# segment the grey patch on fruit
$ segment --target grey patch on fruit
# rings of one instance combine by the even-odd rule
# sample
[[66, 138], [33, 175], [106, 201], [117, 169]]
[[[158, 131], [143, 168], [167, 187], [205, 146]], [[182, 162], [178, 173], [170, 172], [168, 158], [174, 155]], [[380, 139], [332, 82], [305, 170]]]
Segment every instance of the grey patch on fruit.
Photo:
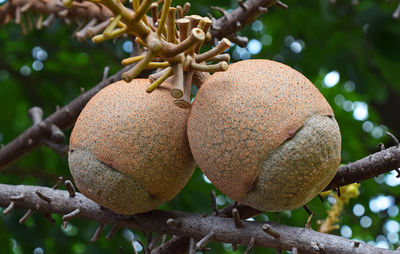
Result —
[[308, 202], [325, 188], [335, 175], [340, 162], [340, 157], [341, 141], [339, 128], [335, 119], [328, 116], [314, 115], [307, 119], [305, 123], [296, 133], [292, 138], [288, 140], [276, 149], [268, 153], [266, 158], [260, 166], [258, 177], [254, 183], [254, 188], [248, 192], [242, 203], [263, 211], [271, 211], [276, 212], [284, 210], [291, 210], [299, 208]]
[[84, 195], [105, 207], [115, 212], [122, 214], [132, 214], [139, 213], [151, 210], [163, 203], [163, 201], [156, 199], [145, 189], [141, 183], [131, 177], [124, 174], [98, 160], [91, 152], [86, 149], [75, 149], [74, 152], [69, 154], [68, 160], [70, 169], [77, 187]]

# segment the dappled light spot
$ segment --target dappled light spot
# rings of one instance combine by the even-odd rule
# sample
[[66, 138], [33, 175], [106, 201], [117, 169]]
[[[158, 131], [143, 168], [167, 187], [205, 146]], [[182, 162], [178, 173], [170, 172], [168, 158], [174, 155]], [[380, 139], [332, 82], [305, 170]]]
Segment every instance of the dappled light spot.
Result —
[[385, 176], [385, 184], [390, 185], [388, 186], [394, 187], [400, 184], [400, 178], [397, 178], [397, 172], [393, 171], [390, 172], [390, 173]]
[[372, 137], [376, 139], [378, 139], [382, 137], [384, 133], [383, 129], [379, 126], [376, 126], [376, 128], [375, 126], [371, 132]]
[[137, 241], [134, 241], [134, 242], [133, 246], [136, 252], [141, 252], [143, 249], [142, 245]]
[[362, 129], [366, 132], [371, 132], [374, 126], [374, 124], [370, 121], [365, 121], [362, 125]]
[[247, 47], [248, 51], [252, 54], [257, 54], [261, 51], [262, 47], [262, 46], [261, 42], [255, 39], [251, 39], [248, 44]]
[[327, 200], [329, 203], [333, 205], [334, 204], [336, 204], [336, 198], [335, 198], [332, 196], [328, 196]]
[[389, 247], [386, 237], [382, 235], [380, 235], [376, 238], [376, 242], [375, 247], [381, 248], [388, 249]]
[[124, 52], [129, 53], [131, 53], [133, 50], [133, 45], [131, 41], [130, 40], [126, 40], [123, 44], [122, 47], [124, 51]]
[[281, 62], [283, 63], [285, 59], [281, 54], [276, 54], [273, 58], [274, 61]]
[[6, 81], [10, 76], [8, 71], [4, 70], [0, 70], [0, 82]]
[[364, 216], [362, 217], [361, 217], [360, 221], [360, 225], [364, 228], [369, 228], [372, 224], [372, 219], [368, 216]]
[[353, 211], [354, 215], [358, 216], [358, 217], [362, 216], [365, 212], [365, 209], [363, 205], [361, 204], [355, 204], [353, 207]]
[[400, 230], [400, 225], [397, 221], [393, 220], [389, 220], [384, 223], [384, 228], [385, 232], [392, 233], [398, 233]]
[[223, 246], [224, 250], [231, 252], [233, 251], [233, 249], [232, 244], [228, 243], [223, 243]]
[[41, 71], [43, 69], [44, 65], [42, 61], [37, 60], [33, 62], [32, 67], [35, 71]]
[[339, 106], [342, 106], [345, 101], [346, 101], [344, 96], [340, 94], [337, 94], [334, 99], [335, 104]]
[[343, 103], [343, 109], [348, 112], [351, 112], [353, 108], [353, 103], [351, 101], [347, 100]]
[[398, 243], [399, 239], [399, 235], [398, 232], [394, 233], [393, 232], [389, 232], [387, 235], [387, 237], [388, 241], [392, 244]]
[[388, 215], [391, 217], [395, 217], [397, 216], [399, 212], [399, 208], [395, 205], [394, 205], [390, 207], [389, 208], [387, 211]]
[[211, 181], [207, 178], [208, 177], [203, 174], [202, 177], [203, 175], [203, 179], [206, 183], [211, 184]]
[[339, 72], [335, 71], [330, 71], [332, 72], [327, 73], [324, 78], [323, 82], [325, 86], [329, 88], [333, 87], [338, 83], [340, 79], [340, 76]]
[[33, 59], [36, 60], [43, 61], [47, 60], [48, 56], [47, 52], [40, 47], [38, 46], [37, 46], [33, 48], [31, 52], [32, 54]]
[[299, 43], [301, 42], [295, 41], [292, 44], [291, 42], [290, 49], [295, 53], [300, 53], [303, 49], [302, 45]]
[[20, 69], [20, 74], [23, 76], [29, 76], [31, 74], [31, 70], [27, 65], [23, 65]]
[[290, 47], [291, 45], [295, 40], [293, 36], [288, 35], [288, 36], [285, 37], [284, 42], [286, 46]]
[[33, 254], [44, 254], [44, 252], [43, 248], [39, 247], [38, 247], [34, 249]]
[[375, 182], [378, 182], [376, 183], [380, 184], [384, 183], [385, 177], [385, 175], [383, 174], [380, 175], [374, 178]]
[[376, 197], [369, 200], [369, 207], [372, 212], [377, 213], [381, 211], [383, 211], [387, 209], [394, 204], [395, 200], [393, 196], [388, 196], [380, 195]]
[[71, 224], [72, 223], [67, 223], [66, 228], [65, 226], [65, 230], [62, 225], [61, 227], [64, 233], [68, 236], [74, 236], [78, 234], [78, 228]]
[[238, 46], [236, 46], [232, 54], [232, 57], [237, 60], [245, 60], [250, 59], [251, 55], [247, 48], [243, 48]]
[[257, 20], [253, 22], [251, 26], [252, 30], [257, 31], [261, 31], [263, 28], [264, 27], [262, 22], [259, 20]]
[[353, 115], [354, 119], [358, 120], [359, 121], [363, 121], [367, 119], [369, 115], [368, 112], [368, 105], [364, 102], [357, 101], [353, 103]]
[[353, 81], [349, 80], [345, 82], [344, 85], [344, 89], [348, 92], [353, 92], [355, 89], [355, 83]]
[[265, 34], [261, 37], [261, 41], [264, 46], [268, 46], [272, 44], [272, 37], [270, 35], [266, 34]]
[[219, 195], [216, 197], [216, 201], [217, 205], [222, 206], [226, 204], [226, 201], [225, 196], [221, 195]]
[[131, 242], [134, 240], [135, 236], [133, 232], [129, 229], [124, 229], [122, 232], [122, 234], [124, 238], [126, 241]]
[[340, 233], [343, 237], [347, 238], [351, 238], [352, 234], [352, 232], [351, 228], [347, 225], [343, 225], [340, 229]]

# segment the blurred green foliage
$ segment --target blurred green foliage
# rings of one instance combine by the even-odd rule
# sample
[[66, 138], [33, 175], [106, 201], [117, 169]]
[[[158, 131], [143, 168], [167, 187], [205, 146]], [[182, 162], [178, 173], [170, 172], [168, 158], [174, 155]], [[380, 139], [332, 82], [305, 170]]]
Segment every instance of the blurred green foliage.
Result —
[[[376, 145], [383, 141], [388, 147], [393, 142], [383, 134], [388, 129], [395, 134], [400, 134], [396, 107], [400, 101], [400, 84], [398, 77], [400, 69], [400, 22], [391, 18], [396, 6], [393, 2], [365, 0], [354, 6], [350, 0], [330, 4], [328, 0], [287, 0], [290, 8], [286, 10], [273, 7], [253, 24], [242, 30], [239, 35], [250, 37], [248, 50], [233, 46], [230, 50], [234, 61], [249, 58], [262, 58], [280, 61], [298, 70], [311, 80], [325, 96], [334, 109], [342, 134], [342, 164], [354, 161], [376, 151]], [[58, 19], [49, 29], [34, 30], [23, 36], [20, 27], [14, 24], [8, 24], [0, 27], [0, 46], [1, 50], [0, 71], [0, 143], [7, 144], [31, 125], [27, 112], [31, 106], [42, 106], [46, 116], [52, 113], [58, 105], [64, 105], [80, 94], [81, 87], [88, 90], [100, 81], [104, 66], [110, 66], [112, 74], [120, 68], [120, 60], [130, 54], [123, 50], [124, 39], [95, 45], [90, 42], [82, 43], [71, 37], [75, 26], [68, 26]], [[102, 253], [116, 253], [121, 246], [128, 253], [133, 253], [131, 244], [132, 234], [130, 230], [121, 231], [110, 241], [105, 240], [103, 235], [96, 244], [89, 241], [97, 226], [93, 221], [73, 220], [64, 231], [61, 226], [61, 215], [53, 215], [57, 222], [51, 226], [41, 214], [36, 213], [23, 225], [18, 225], [18, 219], [23, 215], [23, 211], [16, 211], [0, 218], [0, 245], [3, 253]], [[399, 246], [398, 199], [400, 189], [393, 173], [363, 182], [360, 196], [348, 204], [341, 218], [341, 226], [348, 225], [352, 229], [350, 237], [383, 247], [395, 248]], [[59, 156], [47, 147], [43, 147], [18, 160], [0, 174], [0, 183], [52, 186], [59, 175], [70, 178], [66, 159]], [[200, 213], [211, 213], [210, 192], [215, 187], [204, 180], [201, 170], [197, 170], [185, 188], [175, 199], [160, 208]], [[277, 214], [271, 213], [257, 216], [255, 220], [267, 220], [295, 226], [304, 226], [308, 214], [302, 209]], [[205, 15], [209, 12], [219, 18], [219, 13], [211, 10], [208, 6], [217, 5], [228, 9], [237, 7], [237, 1], [216, 1], [205, 0], [192, 2], [191, 14]], [[326, 211], [331, 205], [327, 200], [322, 204], [317, 197], [307, 206], [314, 212], [313, 227], [317, 228], [316, 221], [326, 218]], [[229, 244], [212, 243], [212, 253], [235, 253]], [[217, 191], [220, 206], [233, 202]], [[356, 203], [362, 205], [365, 211], [361, 214], [352, 209]], [[371, 219], [372, 225], [360, 224], [360, 218]], [[256, 247], [254, 253], [267, 253], [264, 248]], [[38, 57], [36, 47], [45, 52], [45, 56]], [[139, 232], [134, 232], [136, 239], [144, 236]], [[346, 230], [331, 232], [346, 235]], [[43, 65], [41, 70], [38, 62], [38, 58]], [[242, 246], [238, 249], [242, 251], [247, 247]], [[175, 5], [184, 1], [174, 1]]]

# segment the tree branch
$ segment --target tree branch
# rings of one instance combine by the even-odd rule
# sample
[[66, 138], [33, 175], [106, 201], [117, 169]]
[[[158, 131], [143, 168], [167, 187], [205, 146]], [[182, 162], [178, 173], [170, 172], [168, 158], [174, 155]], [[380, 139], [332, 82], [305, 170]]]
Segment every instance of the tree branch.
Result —
[[58, 0], [48, 0], [44, 1], [38, 0], [12, 0], [0, 7], [0, 24], [4, 23], [8, 14], [12, 16], [8, 18], [14, 18], [16, 8], [21, 8], [25, 6], [30, 3], [29, 10], [36, 13], [45, 14], [52, 14], [60, 18], [80, 18], [84, 19], [88, 18], [90, 19], [95, 18], [100, 21], [103, 21], [113, 16], [111, 11], [100, 4], [96, 4], [88, 2], [75, 3], [69, 8], [65, 7], [62, 1]]
[[380, 151], [356, 161], [348, 164], [339, 168], [339, 169], [333, 180], [330, 183], [325, 189], [326, 190], [334, 189], [344, 185], [347, 185], [351, 183], [358, 182], [371, 178], [390, 171], [398, 169], [400, 166], [400, 147], [394, 146], [381, 151]]
[[228, 13], [224, 13], [222, 17], [218, 19], [214, 19], [213, 22], [212, 27], [210, 31], [213, 37], [214, 38], [221, 39], [225, 37], [229, 39], [238, 44], [242, 47], [246, 46], [247, 42], [247, 38], [244, 40], [236, 37], [235, 33], [252, 23], [261, 15], [266, 12], [267, 12], [267, 8], [281, 2], [274, 0], [248, 0], [241, 4], [240, 3], [238, 8]]
[[[71, 214], [72, 211], [81, 211], [74, 216], [76, 217], [93, 220], [103, 224], [111, 224], [148, 232], [157, 232], [161, 234], [178, 235], [199, 240], [213, 231], [212, 237], [213, 241], [247, 245], [253, 237], [256, 245], [289, 250], [295, 247], [302, 253], [317, 253], [316, 246], [321, 250], [332, 254], [353, 253], [374, 254], [378, 253], [387, 254], [395, 253], [395, 251], [381, 249], [362, 243], [354, 248], [354, 241], [337, 236], [320, 233], [309, 229], [287, 226], [274, 223], [268, 223], [270, 230], [280, 233], [278, 238], [272, 237], [263, 231], [263, 227], [267, 223], [242, 221], [243, 225], [240, 229], [236, 228], [233, 219], [220, 217], [211, 215], [207, 216], [177, 211], [164, 211], [156, 210], [148, 213], [129, 216], [116, 214], [102, 207], [79, 193], [74, 197], [70, 197], [68, 192], [45, 187], [0, 184], [0, 206], [7, 207], [12, 200], [15, 208], [30, 209], [44, 213]], [[168, 225], [167, 220], [171, 218], [181, 222], [179, 227]], [[51, 202], [44, 200], [38, 196], [37, 192], [51, 198]], [[16, 200], [16, 196], [23, 197]]]
[[89, 100], [92, 97], [103, 88], [109, 84], [121, 79], [121, 74], [131, 67], [131, 66], [121, 69], [120, 71], [99, 83], [94, 87], [78, 97], [62, 108], [56, 111], [38, 124], [34, 124], [12, 141], [0, 149], [0, 171], [4, 169], [7, 165], [33, 150], [34, 149], [42, 145], [44, 140], [51, 140], [51, 126], [56, 126], [63, 131], [73, 124], [83, 108]]

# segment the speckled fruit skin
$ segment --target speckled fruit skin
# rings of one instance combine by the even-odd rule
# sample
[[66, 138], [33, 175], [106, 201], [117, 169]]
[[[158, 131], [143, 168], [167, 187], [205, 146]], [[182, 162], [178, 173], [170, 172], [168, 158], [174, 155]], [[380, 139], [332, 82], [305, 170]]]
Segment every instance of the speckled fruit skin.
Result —
[[213, 74], [200, 88], [195, 98], [188, 120], [188, 135], [191, 151], [200, 168], [216, 187], [232, 199], [262, 211], [278, 211], [295, 209], [304, 205], [320, 192], [334, 177], [340, 162], [341, 136], [332, 109], [316, 87], [300, 73], [284, 64], [267, 60], [247, 60], [232, 64], [227, 71]]
[[85, 195], [96, 202], [120, 214], [132, 214], [145, 212], [156, 208], [164, 202], [173, 199], [187, 182], [193, 173], [195, 163], [189, 148], [186, 132], [186, 123], [189, 110], [176, 107], [170, 94], [172, 85], [165, 82], [151, 94], [145, 93], [145, 88], [151, 83], [146, 79], [136, 79], [128, 83], [120, 81], [110, 85], [103, 89], [90, 100], [81, 113], [73, 129], [70, 140], [69, 165], [72, 176], [78, 189]]

